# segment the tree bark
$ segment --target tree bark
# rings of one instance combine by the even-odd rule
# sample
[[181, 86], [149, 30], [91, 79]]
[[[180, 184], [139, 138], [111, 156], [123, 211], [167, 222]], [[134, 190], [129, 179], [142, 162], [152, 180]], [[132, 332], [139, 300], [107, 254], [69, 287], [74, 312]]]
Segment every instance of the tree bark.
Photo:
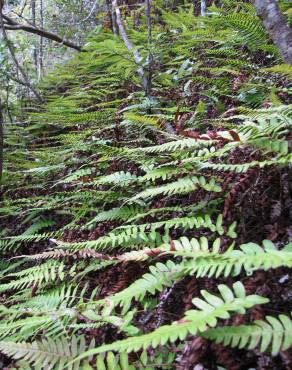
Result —
[[258, 15], [262, 20], [264, 25], [273, 41], [279, 49], [282, 56], [284, 60], [287, 64], [292, 64], [292, 31], [285, 19], [282, 13], [276, 0], [253, 0]]

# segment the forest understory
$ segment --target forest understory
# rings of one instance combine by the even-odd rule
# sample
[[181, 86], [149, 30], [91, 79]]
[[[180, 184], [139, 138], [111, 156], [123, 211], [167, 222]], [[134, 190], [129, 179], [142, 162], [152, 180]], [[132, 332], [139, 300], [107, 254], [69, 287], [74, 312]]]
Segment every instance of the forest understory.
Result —
[[[17, 102], [11, 109], [14, 120], [4, 125], [4, 167], [1, 187], [0, 230], [0, 369], [71, 369], [124, 370], [128, 369], [229, 370], [259, 369], [288, 370], [292, 368], [292, 292], [291, 285], [292, 243], [291, 64], [285, 62], [250, 2], [221, 1], [220, 6], [207, 2], [207, 16], [197, 15], [190, 0], [172, 10], [161, 1], [149, 8], [142, 1], [138, 10], [116, 13], [118, 36], [109, 25], [111, 19], [106, 12], [104, 24], [96, 27], [89, 35], [83, 50], [45, 76], [37, 86], [44, 102], [38, 102], [34, 96]], [[291, 5], [284, 1], [281, 8], [291, 25]], [[132, 47], [127, 47], [119, 20]]]

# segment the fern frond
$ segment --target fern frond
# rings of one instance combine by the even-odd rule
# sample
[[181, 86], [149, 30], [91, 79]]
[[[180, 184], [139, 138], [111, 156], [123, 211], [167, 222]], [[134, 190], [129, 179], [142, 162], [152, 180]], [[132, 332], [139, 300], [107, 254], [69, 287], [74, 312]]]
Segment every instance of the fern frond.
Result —
[[184, 272], [199, 277], [207, 276], [210, 277], [218, 277], [222, 275], [226, 277], [230, 275], [237, 276], [244, 270], [247, 274], [251, 274], [258, 269], [267, 270], [277, 268], [284, 266], [288, 267], [292, 267], [292, 254], [288, 245], [282, 250], [277, 250], [273, 243], [267, 240], [263, 241], [264, 248], [261, 247], [254, 243], [241, 244], [240, 250], [234, 250], [232, 246], [223, 254], [218, 254], [218, 245], [214, 244], [212, 250], [207, 252], [208, 243], [204, 242], [205, 247], [202, 251], [198, 242], [194, 239], [190, 242], [184, 237], [182, 246], [178, 241], [174, 243], [173, 249], [177, 249], [172, 254], [193, 258], [185, 263]]
[[231, 312], [245, 313], [247, 309], [255, 305], [267, 303], [268, 299], [255, 295], [246, 296], [244, 286], [239, 282], [233, 283], [233, 291], [225, 285], [219, 285], [218, 288], [220, 293], [220, 297], [211, 294], [204, 290], [201, 293], [204, 299], [194, 298], [192, 302], [197, 309], [187, 311], [182, 319], [170, 325], [166, 325], [159, 328], [148, 334], [129, 338], [124, 340], [117, 341], [111, 344], [104, 345], [95, 349], [86, 352], [78, 358], [78, 360], [101, 353], [109, 351], [114, 351], [125, 352], [138, 351], [143, 348], [146, 349], [150, 346], [156, 348], [159, 344], [163, 345], [169, 342], [174, 342], [178, 339], [183, 340], [189, 334], [195, 335], [199, 332], [204, 332], [210, 327], [215, 327], [219, 319], [228, 319]]
[[277, 65], [267, 68], [260, 69], [264, 72], [269, 72], [276, 73], [288, 76], [288, 77], [292, 78], [292, 66], [288, 64], [279, 64], [281, 65]]
[[[152, 153], [173, 152], [180, 150], [193, 149], [199, 149], [205, 147], [209, 147], [215, 145], [217, 141], [215, 140], [204, 140], [187, 138], [185, 139], [181, 139], [176, 141], [168, 142], [163, 144], [150, 147], [140, 148], [138, 149], [143, 151], [143, 152]], [[133, 149], [133, 151], [137, 150], [137, 149]]]
[[257, 161], [253, 161], [248, 163], [238, 164], [231, 164], [217, 163], [219, 164], [211, 163], [200, 163], [199, 166], [202, 169], [207, 168], [211, 168], [218, 171], [233, 171], [238, 173], [242, 173], [247, 171], [248, 169], [256, 167], [262, 168], [264, 167], [276, 165], [285, 167], [291, 165], [292, 161], [292, 155], [291, 153], [284, 156], [283, 156], [269, 160]]
[[120, 305], [123, 309], [123, 312], [127, 312], [130, 306], [133, 299], [140, 301], [144, 298], [147, 293], [153, 294], [158, 291], [162, 291], [163, 287], [170, 286], [182, 275], [182, 265], [177, 265], [173, 262], [169, 260], [166, 264], [159, 263], [155, 266], [149, 266], [150, 273], [146, 274], [140, 279], [136, 280], [134, 283], [124, 290], [111, 296], [104, 299], [96, 302], [97, 305], [107, 305], [108, 309], [112, 309], [116, 306]]
[[48, 339], [44, 339], [41, 341], [36, 341], [31, 343], [21, 342], [16, 343], [3, 341], [0, 342], [0, 351], [6, 355], [17, 360], [24, 359], [28, 363], [35, 366], [43, 366], [48, 369], [53, 369], [56, 365], [60, 369], [68, 366], [68, 369], [79, 369], [82, 364], [78, 359], [73, 365], [68, 364], [86, 349], [86, 345], [84, 337], [78, 339], [73, 335], [70, 342], [65, 338], [55, 339], [57, 340]]
[[195, 190], [200, 187], [207, 191], [216, 192], [221, 192], [221, 187], [216, 184], [215, 178], [211, 178], [209, 182], [206, 181], [205, 177], [201, 176], [198, 178], [194, 176], [192, 177], [187, 177], [177, 180], [177, 181], [160, 186], [149, 188], [139, 193], [133, 197], [129, 199], [129, 202], [133, 202], [139, 199], [147, 199], [152, 198], [158, 195], [168, 195], [168, 196], [176, 194], [183, 194], [188, 193]]
[[[43, 283], [47, 283], [52, 282], [58, 279], [62, 281], [65, 275], [64, 272], [64, 264], [56, 261], [50, 261], [41, 265], [33, 267], [19, 272], [11, 273], [9, 277], [15, 278], [19, 278], [8, 283], [0, 285], [0, 292], [12, 289], [19, 289], [30, 286], [38, 286]], [[71, 271], [73, 272], [74, 268]]]
[[292, 322], [290, 318], [285, 315], [279, 315], [278, 319], [271, 316], [267, 316], [264, 321], [259, 319], [250, 325], [243, 325], [232, 327], [221, 327], [210, 329], [200, 335], [205, 338], [216, 342], [217, 343], [222, 343], [226, 346], [237, 347], [241, 349], [244, 348], [251, 350], [259, 346], [259, 351], [264, 352], [269, 349], [273, 356], [276, 356], [280, 350], [285, 351], [292, 345]]

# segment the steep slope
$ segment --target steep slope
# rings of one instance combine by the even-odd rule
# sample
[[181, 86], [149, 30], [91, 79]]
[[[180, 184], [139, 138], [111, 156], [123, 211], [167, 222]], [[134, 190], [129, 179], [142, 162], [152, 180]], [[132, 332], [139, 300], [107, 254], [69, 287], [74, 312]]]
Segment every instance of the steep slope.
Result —
[[[178, 13], [153, 14], [159, 18], [153, 31], [153, 88], [150, 96], [144, 96], [132, 56], [119, 38], [99, 29], [89, 39], [86, 50], [68, 64], [59, 68], [42, 83], [46, 105], [31, 105], [23, 127], [12, 126], [7, 133], [5, 183], [2, 189], [1, 238], [0, 351], [4, 354], [3, 363], [13, 365], [9, 358], [16, 359], [17, 366], [41, 368], [64, 368], [66, 363], [75, 368], [119, 369], [143, 368], [152, 369], [191, 369], [200, 363], [207, 368], [245, 369], [249, 368], [288, 369], [291, 364], [288, 349], [291, 345], [289, 270], [292, 264], [291, 239], [291, 146], [289, 134], [291, 111], [288, 86], [292, 67], [282, 64], [276, 48], [270, 43], [260, 21], [248, 4], [243, 4], [235, 11], [214, 9], [214, 16], [206, 18], [195, 17], [191, 8], [180, 9]], [[128, 20], [129, 36], [144, 58], [144, 66], [148, 68], [147, 33], [143, 24], [136, 31]]]

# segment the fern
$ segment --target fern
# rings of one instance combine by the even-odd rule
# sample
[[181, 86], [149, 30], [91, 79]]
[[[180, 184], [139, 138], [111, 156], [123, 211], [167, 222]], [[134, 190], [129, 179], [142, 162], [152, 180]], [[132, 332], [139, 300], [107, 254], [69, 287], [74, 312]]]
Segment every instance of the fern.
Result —
[[143, 199], [152, 198], [158, 195], [168, 195], [168, 196], [176, 194], [188, 193], [197, 189], [197, 187], [201, 187], [205, 190], [208, 191], [221, 192], [221, 187], [217, 185], [214, 178], [213, 178], [207, 183], [205, 177], [201, 176], [200, 178], [194, 177], [187, 177], [183, 178], [171, 183], [157, 187], [151, 188], [148, 189], [139, 193], [129, 200], [129, 201], [133, 202], [139, 199]]
[[148, 334], [119, 341], [112, 344], [104, 345], [95, 349], [86, 352], [77, 359], [82, 359], [100, 353], [113, 350], [121, 352], [125, 352], [137, 351], [140, 349], [146, 349], [151, 345], [154, 349], [160, 344], [166, 344], [168, 341], [173, 342], [178, 339], [183, 340], [189, 334], [195, 335], [199, 332], [203, 332], [207, 330], [208, 326], [212, 327], [216, 326], [218, 319], [226, 319], [230, 317], [230, 312], [238, 312], [243, 314], [249, 308], [257, 304], [263, 304], [269, 302], [265, 298], [255, 295], [246, 296], [243, 285], [239, 282], [233, 284], [233, 291], [225, 285], [218, 285], [221, 297], [218, 297], [203, 290], [201, 293], [205, 300], [194, 298], [192, 302], [198, 309], [187, 311], [182, 319], [170, 325], [163, 326]]
[[[59, 369], [64, 368], [64, 366], [85, 350], [86, 346], [84, 337], [77, 339], [74, 335], [70, 342], [65, 338], [61, 338], [57, 340], [43, 339], [41, 342], [37, 341], [32, 343], [18, 342], [19, 343], [11, 342], [6, 342], [4, 341], [0, 342], [0, 351], [8, 356], [10, 356], [17, 360], [21, 359], [25, 359], [26, 362], [34, 366], [43, 366], [49, 369], [56, 368], [57, 365]], [[80, 361], [76, 361], [74, 365], [69, 365], [68, 369], [77, 369], [82, 365]]]
[[159, 263], [155, 266], [150, 266], [150, 273], [146, 274], [140, 279], [139, 279], [123, 291], [101, 301], [97, 301], [97, 305], [106, 305], [109, 309], [113, 309], [114, 307], [119, 305], [123, 307], [123, 312], [127, 312], [130, 306], [132, 299], [141, 301], [145, 296], [147, 292], [153, 294], [157, 291], [161, 291], [166, 286], [170, 286], [177, 280], [182, 276], [182, 266], [178, 265], [171, 261], [169, 261], [165, 264]]
[[242, 325], [235, 327], [213, 328], [201, 334], [204, 338], [212, 340], [218, 343], [222, 343], [227, 346], [242, 348], [253, 349], [259, 346], [260, 351], [265, 353], [269, 348], [273, 356], [276, 356], [280, 350], [285, 351], [292, 345], [292, 323], [290, 318], [284, 315], [279, 315], [278, 319], [271, 316], [266, 316], [265, 321], [259, 320], [255, 321], [252, 325]]
[[[19, 289], [30, 286], [39, 286], [44, 283], [54, 282], [57, 279], [64, 280], [64, 264], [55, 261], [50, 262], [24, 270], [10, 274], [10, 277], [15, 278], [19, 278], [8, 283], [0, 285], [0, 291], [2, 292], [8, 290], [15, 289]], [[71, 270], [72, 274], [74, 270], [74, 266]]]
[[234, 171], [238, 173], [246, 172], [249, 169], [255, 167], [263, 168], [263, 167], [276, 165], [283, 166], [288, 166], [291, 164], [292, 160], [292, 155], [290, 154], [285, 155], [287, 156], [283, 156], [269, 160], [261, 161], [253, 161], [249, 163], [237, 164], [220, 164], [206, 163], [202, 163], [198, 166], [202, 169], [205, 168], [211, 168], [215, 170], [222, 171]]
[[[271, 289], [268, 293], [273, 306], [263, 307], [263, 318], [271, 309], [279, 311], [279, 316], [252, 322], [253, 313], [245, 312], [250, 308], [269, 301], [265, 298], [247, 294], [240, 280], [252, 291], [256, 279], [270, 281], [270, 275], [285, 272], [279, 283], [286, 290], [285, 283], [292, 265], [291, 244], [285, 245], [290, 236], [286, 217], [289, 213], [289, 184], [291, 113], [287, 78], [291, 75], [291, 67], [279, 63], [279, 53], [270, 40], [252, 5], [242, 1], [222, 0], [220, 6], [209, 5], [207, 17], [195, 16], [194, 1], [175, 2], [173, 10], [165, 1], [152, 2], [151, 40], [150, 45], [144, 6], [124, 4], [121, 8], [126, 32], [135, 49], [128, 52], [120, 35], [113, 35], [105, 25], [99, 25], [88, 37], [83, 51], [45, 76], [38, 86], [46, 103], [37, 106], [32, 100], [14, 104], [14, 83], [4, 111], [5, 124], [3, 179], [1, 184], [0, 233], [0, 320], [0, 351], [17, 362], [6, 366], [28, 369], [78, 369], [148, 369], [184, 367], [190, 348], [187, 342], [197, 336], [235, 348], [245, 349], [252, 358], [258, 349], [277, 355], [291, 346], [291, 320], [283, 314], [283, 290]], [[151, 74], [151, 93], [144, 95], [137, 73], [139, 67]], [[233, 313], [240, 314], [243, 325], [232, 327], [228, 320]], [[132, 51], [139, 51], [141, 64], [135, 65]], [[107, 15], [98, 11], [99, 23], [107, 22]], [[16, 124], [6, 122], [8, 107]], [[198, 288], [202, 289], [202, 298], [195, 297]], [[281, 366], [281, 357], [270, 366]], [[99, 337], [98, 346], [90, 338]], [[192, 297], [194, 308], [188, 309]]]
[[[290, 245], [288, 245], [283, 250], [278, 251], [273, 244], [267, 240], [263, 241], [264, 248], [259, 247], [257, 244], [251, 243], [241, 245], [239, 250], [234, 250], [232, 247], [223, 254], [218, 254], [218, 244], [214, 244], [213, 250], [209, 252], [203, 251], [195, 257], [192, 256], [194, 252], [198, 252], [198, 244], [195, 239], [188, 244], [188, 239], [183, 239], [183, 249], [187, 251], [182, 252], [176, 244], [178, 251], [172, 252], [175, 254], [193, 258], [193, 260], [186, 262], [185, 267], [186, 272], [193, 275], [194, 274], [198, 277], [206, 276], [210, 277], [214, 276], [218, 277], [223, 274], [226, 277], [230, 275], [237, 276], [244, 269], [247, 274], [251, 274], [255, 270], [261, 269], [266, 270], [283, 266], [291, 267], [291, 258]], [[203, 245], [207, 246], [206, 241]]]
[[280, 74], [286, 75], [291, 78], [292, 76], [292, 69], [291, 65], [287, 64], [282, 64], [280, 65], [276, 65], [272, 67], [267, 68], [263, 68], [262, 71], [265, 72], [279, 73]]
[[267, 42], [267, 36], [264, 28], [258, 17], [250, 15], [237, 13], [233, 13], [229, 15], [223, 17], [223, 21], [228, 23], [231, 27], [238, 31], [242, 36], [245, 42], [253, 48], [261, 45]]
[[208, 141], [204, 140], [187, 138], [188, 139], [182, 139], [175, 141], [170, 142], [155, 146], [138, 149], [143, 151], [144, 152], [152, 153], [167, 152], [174, 152], [178, 150], [191, 149], [198, 149], [204, 147], [208, 147], [213, 145], [217, 142], [215, 141]]
[[284, 266], [291, 267], [292, 263], [291, 244], [287, 245], [282, 251], [278, 251], [273, 244], [267, 240], [263, 241], [264, 249], [253, 243], [244, 244], [240, 246], [240, 250], [234, 250], [232, 245], [225, 253], [219, 254], [220, 244], [220, 239], [216, 239], [211, 250], [206, 238], [188, 240], [185, 236], [179, 241], [174, 241], [154, 250], [145, 250], [124, 255], [123, 259], [132, 260], [130, 259], [143, 260], [149, 256], [155, 256], [158, 254], [173, 254], [177, 256], [181, 256], [189, 259], [177, 264], [170, 260], [165, 264], [159, 263], [149, 268], [149, 272], [122, 291], [96, 303], [100, 305], [106, 306], [111, 309], [119, 305], [123, 307], [124, 312], [128, 310], [133, 299], [140, 301], [144, 298], [147, 293], [154, 294], [164, 288], [170, 286], [184, 277], [190, 275], [195, 275], [197, 278], [206, 276], [210, 278], [214, 276], [219, 277], [223, 275], [224, 277], [233, 276], [238, 276], [243, 270], [248, 274], [260, 269], [267, 270]]

